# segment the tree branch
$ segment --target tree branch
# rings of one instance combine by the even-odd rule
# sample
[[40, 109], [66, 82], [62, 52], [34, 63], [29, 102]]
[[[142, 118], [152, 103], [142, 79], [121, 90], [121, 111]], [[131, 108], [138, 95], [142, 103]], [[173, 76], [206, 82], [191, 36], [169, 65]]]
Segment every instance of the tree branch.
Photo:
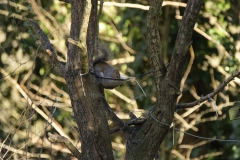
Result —
[[[69, 141], [72, 141], [64, 131], [59, 124], [54, 121], [46, 114], [40, 109], [38, 107], [32, 100], [32, 99], [17, 82], [16, 80], [9, 76], [6, 76], [6, 79], [14, 85], [18, 90], [21, 94], [22, 98], [23, 96], [29, 106], [33, 109], [47, 121], [47, 123], [51, 124], [52, 127], [61, 135], [69, 139]], [[0, 68], [0, 73], [2, 73], [4, 75], [8, 74], [7, 73], [4, 69]]]
[[91, 13], [92, 3], [91, 5], [91, 0], [85, 0], [85, 4], [83, 14], [82, 24], [80, 29], [79, 42], [76, 41], [70, 38], [68, 39], [68, 43], [69, 42], [79, 47], [81, 51], [80, 54], [81, 65], [81, 69], [82, 73], [88, 73], [89, 68], [88, 61], [88, 54], [86, 41], [87, 39], [87, 33], [88, 29], [89, 19]]
[[[119, 130], [121, 129], [126, 135], [127, 137], [131, 137], [132, 132], [131, 128], [116, 115], [112, 110], [105, 98], [104, 91], [102, 87], [101, 91], [103, 104], [106, 112], [113, 122], [115, 126], [116, 125]], [[110, 133], [111, 135], [111, 132]]]
[[148, 52], [152, 54], [150, 54], [151, 63], [153, 70], [153, 74], [155, 78], [155, 81], [157, 90], [159, 90], [160, 86], [161, 83], [167, 72], [162, 56], [162, 50], [159, 32], [158, 29], [159, 29], [158, 25], [159, 21], [159, 14], [161, 10], [161, 6], [163, 2], [162, 0], [158, 0], [156, 1], [151, 1], [151, 6], [150, 6], [148, 15], [147, 20], [147, 27], [146, 25], [147, 33], [147, 42]]
[[64, 136], [54, 135], [49, 132], [48, 133], [48, 140], [53, 143], [61, 143], [65, 145], [71, 152], [72, 154], [80, 160], [82, 156], [81, 155], [80, 151], [66, 138]]
[[[129, 126], [132, 125], [139, 125], [144, 123], [144, 121], [145, 123], [147, 119], [143, 118], [136, 118], [138, 119], [133, 119], [127, 122], [124, 123]], [[109, 131], [110, 133], [111, 134], [112, 134], [122, 129], [121, 128], [121, 127], [118, 126], [113, 128]]]
[[[88, 72], [88, 57], [94, 49], [94, 42], [96, 37], [97, 11], [97, 0], [72, 0], [71, 7], [72, 14], [71, 17], [71, 28], [70, 33], [71, 41], [68, 46], [68, 58], [66, 66], [67, 73], [64, 76], [68, 89], [74, 114], [79, 131], [79, 136], [81, 140], [81, 147], [82, 159], [101, 159], [110, 160], [114, 159], [113, 156], [111, 142], [105, 109], [102, 103], [102, 96], [99, 89], [98, 83], [95, 76], [91, 74], [87, 74], [79, 78], [79, 68], [82, 74]], [[86, 9], [86, 6], [92, 6], [92, 7]], [[88, 14], [91, 14], [90, 19]]]
[[[6, 149], [8, 153], [10, 151], [14, 153], [12, 154], [17, 154], [24, 155], [25, 158], [28, 159], [26, 158], [33, 159], [33, 158], [40, 159], [51, 159], [51, 156], [48, 154], [38, 153], [40, 154], [30, 152], [26, 152], [24, 149], [22, 150], [18, 148], [14, 148], [9, 145], [7, 145], [3, 143], [0, 142], [1, 149], [2, 151], [2, 148]], [[8, 157], [8, 159], [10, 159], [13, 157]], [[2, 155], [1, 158], [2, 160]]]
[[175, 106], [175, 109], [185, 108], [189, 108], [197, 105], [207, 100], [209, 100], [209, 97], [213, 97], [214, 96], [224, 89], [225, 86], [233, 80], [234, 80], [234, 78], [240, 75], [240, 72], [237, 70], [233, 72], [231, 76], [227, 78], [224, 82], [219, 85], [217, 89], [205, 96], [195, 101], [190, 103], [186, 103], [178, 104]]
[[168, 78], [173, 81], [173, 85], [178, 87], [179, 89], [180, 85], [179, 81], [180, 82], [182, 78], [185, 71], [185, 67], [186, 61], [189, 56], [188, 54], [189, 48], [192, 43], [191, 38], [192, 40], [192, 35], [194, 26], [196, 22], [198, 15], [202, 5], [202, 0], [197, 0], [195, 1], [188, 1], [182, 20], [181, 25], [179, 29], [175, 44], [173, 51], [171, 60], [169, 65], [169, 69], [168, 71], [169, 73]]
[[63, 63], [59, 61], [55, 52], [47, 36], [43, 31], [38, 24], [38, 23], [33, 20], [29, 20], [29, 22], [31, 26], [39, 38], [43, 47], [47, 54], [50, 61], [53, 65], [53, 66], [57, 67], [56, 69], [59, 74], [63, 75], [65, 72]]
[[[181, 80], [183, 76], [185, 69], [185, 65], [188, 59], [188, 52], [191, 42], [192, 34], [194, 25], [196, 21], [202, 4], [202, 0], [196, 0], [194, 1], [188, 1], [188, 2], [178, 33], [169, 68], [167, 72], [157, 72], [153, 75], [156, 82], [156, 86], [157, 102], [151, 113], [157, 118], [155, 119], [151, 116], [150, 116], [133, 138], [127, 145], [126, 159], [153, 159], [155, 156], [161, 144], [165, 138], [170, 127], [163, 124], [171, 124], [174, 116], [174, 110], [177, 99], [180, 93], [179, 89]], [[152, 28], [152, 30], [147, 30], [152, 34], [148, 34], [148, 49], [151, 54], [151, 64], [154, 71], [158, 70], [164, 66], [160, 49], [161, 49], [160, 39], [157, 28], [156, 28], [158, 20], [161, 2], [157, 0], [150, 1], [150, 6], [148, 18], [148, 27]]]

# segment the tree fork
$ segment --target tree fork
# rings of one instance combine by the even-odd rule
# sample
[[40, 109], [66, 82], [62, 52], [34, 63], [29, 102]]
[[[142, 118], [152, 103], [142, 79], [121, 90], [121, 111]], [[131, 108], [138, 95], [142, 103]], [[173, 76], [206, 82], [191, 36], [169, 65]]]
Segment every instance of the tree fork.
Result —
[[[104, 159], [109, 160], [113, 159], [113, 155], [109, 131], [106, 115], [103, 105], [102, 98], [98, 84], [94, 75], [90, 74], [80, 76], [79, 69], [87, 73], [86, 66], [88, 63], [88, 56], [83, 56], [86, 58], [82, 59], [81, 58], [84, 51], [89, 55], [93, 50], [95, 38], [97, 34], [97, 0], [88, 1], [84, 0], [78, 1], [71, 1], [72, 11], [72, 21], [70, 34], [70, 38], [75, 41], [79, 41], [79, 43], [86, 43], [87, 48], [82, 48], [69, 42], [67, 68], [67, 73], [64, 77], [66, 80], [73, 109], [74, 115], [75, 116], [79, 131], [82, 145], [81, 146], [82, 159]], [[89, 14], [89, 8], [83, 8], [84, 5], [90, 3], [92, 3], [91, 8], [91, 12], [89, 20], [85, 14]], [[87, 31], [87, 35], [84, 27], [88, 26]], [[80, 68], [84, 66], [84, 68]]]

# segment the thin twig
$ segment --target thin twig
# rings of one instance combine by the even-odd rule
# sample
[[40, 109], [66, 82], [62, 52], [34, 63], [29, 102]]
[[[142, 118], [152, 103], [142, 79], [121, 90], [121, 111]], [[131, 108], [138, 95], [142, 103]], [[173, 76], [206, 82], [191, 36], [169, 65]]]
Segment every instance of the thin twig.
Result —
[[[109, 2], [105, 2], [104, 5], [105, 6], [110, 6], [121, 7], [134, 8], [144, 10], [149, 10], [149, 6], [141, 5], [139, 4], [125, 3]], [[163, 6], [167, 6], [186, 7], [186, 3], [178, 2], [164, 1], [162, 5]]]
[[[18, 90], [24, 98], [32, 108], [33, 109], [40, 115], [49, 123], [50, 123], [57, 132], [61, 135], [66, 137], [71, 141], [72, 141], [69, 136], [65, 133], [60, 125], [55, 123], [55, 122], [50, 119], [49, 120], [49, 116], [45, 114], [42, 110], [38, 108], [27, 94], [17, 82], [17, 81], [13, 79], [9, 76], [7, 76], [6, 79], [10, 81]], [[0, 71], [1, 72], [4, 74], [6, 74], [6, 71], [1, 68]]]
[[[192, 45], [191, 46], [189, 50], [190, 50], [190, 58], [189, 63], [183, 77], [181, 81], [180, 88], [180, 92], [182, 92], [184, 87], [184, 85], [186, 81], [192, 67], [193, 63], [195, 57], [194, 52]], [[178, 97], [177, 102], [179, 102], [179, 101], [182, 96], [182, 94]]]
[[227, 142], [231, 143], [229, 142], [234, 143], [240, 143], [240, 140], [236, 139], [232, 140], [233, 139], [224, 140], [226, 139], [211, 138], [199, 136], [192, 134], [189, 133], [181, 130], [177, 128], [176, 128], [170, 124], [169, 124], [162, 122], [159, 120], [154, 116], [153, 115], [151, 110], [150, 112], [150, 116], [156, 121], [161, 124], [166, 126], [171, 127], [175, 130], [179, 132], [181, 132], [187, 135], [201, 139], [209, 140], [214, 141], [225, 142], [229, 143]]
[[186, 103], [178, 104], [175, 106], [175, 109], [186, 108], [190, 108], [199, 104], [207, 100], [209, 100], [209, 97], [213, 97], [214, 96], [223, 90], [226, 85], [231, 81], [235, 79], [234, 78], [239, 76], [240, 74], [240, 72], [237, 70], [235, 70], [230, 77], [227, 78], [224, 82], [219, 85], [217, 89], [210, 93], [205, 96], [204, 96], [199, 99], [195, 101], [190, 103]]
[[25, 151], [11, 147], [10, 146], [0, 142], [0, 145], [1, 147], [13, 152], [13, 153], [23, 155], [27, 155], [27, 157], [34, 158], [43, 158], [50, 159], [51, 157], [50, 155], [41, 153], [41, 154], [32, 153], [28, 152], [26, 154], [26, 151]]

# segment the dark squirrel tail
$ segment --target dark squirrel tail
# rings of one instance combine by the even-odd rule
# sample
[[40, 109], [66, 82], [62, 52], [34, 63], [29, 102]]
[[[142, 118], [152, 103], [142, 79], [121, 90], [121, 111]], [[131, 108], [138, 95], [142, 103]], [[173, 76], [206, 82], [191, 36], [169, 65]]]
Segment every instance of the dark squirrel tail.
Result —
[[103, 62], [111, 60], [113, 57], [113, 53], [106, 47], [107, 46], [99, 42], [97, 47], [96, 48], [95, 53], [94, 51], [93, 62], [94, 64], [99, 62]]

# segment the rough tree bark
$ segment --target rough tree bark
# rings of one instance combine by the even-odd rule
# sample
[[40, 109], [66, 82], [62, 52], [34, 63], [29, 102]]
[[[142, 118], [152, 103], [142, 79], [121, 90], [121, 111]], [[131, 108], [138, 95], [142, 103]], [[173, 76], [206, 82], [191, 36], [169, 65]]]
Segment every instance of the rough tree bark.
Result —
[[[149, 116], [144, 120], [135, 121], [143, 124], [137, 129], [133, 127], [129, 127], [130, 123], [124, 124], [111, 110], [106, 102], [102, 88], [99, 88], [97, 79], [93, 74], [89, 74], [88, 71], [92, 65], [92, 55], [97, 34], [97, 0], [62, 0], [72, 5], [72, 21], [68, 49], [68, 58], [66, 63], [59, 62], [49, 41], [36, 22], [29, 21], [38, 35], [47, 54], [51, 62], [59, 73], [65, 78], [69, 91], [72, 106], [78, 127], [81, 143], [81, 148], [80, 153], [76, 153], [76, 149], [71, 150], [78, 159], [92, 159], [96, 160], [101, 159], [111, 160], [113, 157], [110, 134], [107, 121], [107, 115], [112, 119], [115, 125], [126, 133], [127, 137], [127, 150], [125, 159], [131, 160], [148, 159], [153, 159], [166, 135], [173, 119], [177, 97], [181, 94], [179, 89], [181, 80], [183, 75], [188, 58], [188, 51], [191, 44], [191, 39], [194, 25], [198, 16], [202, 4], [202, 0], [193, 0], [189, 1], [185, 10], [172, 55], [168, 70], [166, 68], [163, 60], [160, 37], [158, 31], [158, 22], [161, 10], [162, 0], [150, 0], [150, 7], [147, 22], [147, 41], [148, 51], [150, 55], [157, 92], [156, 94], [157, 102], [151, 110]], [[61, 143], [65, 143], [66, 139], [62, 139], [58, 137], [52, 137], [56, 142], [58, 138]], [[69, 148], [74, 148], [71, 144]]]
[[[77, 45], [69, 43], [68, 52], [68, 58], [66, 66], [66, 71], [64, 75], [63, 75], [66, 80], [69, 92], [69, 95], [71, 99], [71, 103], [78, 127], [81, 141], [81, 157], [77, 157], [80, 159], [113, 159], [113, 156], [109, 131], [108, 126], [106, 115], [103, 108], [102, 97], [95, 76], [91, 74], [87, 74], [80, 77], [80, 73], [84, 74], [88, 72], [88, 70], [83, 68], [84, 65], [89, 65], [82, 63], [84, 59], [80, 59], [81, 55], [85, 52], [90, 55], [94, 48], [94, 42], [96, 37], [97, 21], [97, 0], [80, 0], [82, 1], [75, 0], [70, 1], [72, 8], [72, 21], [70, 34], [70, 38], [75, 41], [81, 44], [87, 43], [87, 45], [81, 48]], [[85, 16], [90, 9], [91, 13], [89, 20]], [[88, 3], [92, 4], [91, 8], [86, 7]], [[88, 25], [88, 28], [82, 29], [85, 25]], [[87, 35], [85, 37], [81, 37], [83, 33]]]
[[160, 37], [158, 31], [158, 19], [161, 7], [163, 1], [156, 0], [152, 0], [150, 3], [150, 7], [148, 15], [147, 28], [147, 38], [148, 51], [151, 57], [151, 63], [153, 70], [157, 92], [157, 102], [150, 112], [150, 115], [147, 120], [141, 128], [137, 133], [135, 137], [127, 145], [127, 150], [126, 159], [153, 159], [155, 156], [161, 144], [165, 137], [172, 122], [174, 114], [174, 110], [177, 98], [180, 94], [180, 84], [183, 74], [185, 70], [185, 65], [188, 59], [188, 51], [191, 44], [191, 39], [194, 25], [196, 21], [202, 4], [202, 0], [188, 1], [187, 7], [186, 7], [178, 33], [171, 59], [168, 71], [164, 68], [162, 52], [161, 47]]
[[[78, 127], [81, 143], [81, 147], [80, 154], [74, 154], [79, 159], [92, 159], [96, 160], [101, 159], [105, 159], [112, 160], [113, 156], [106, 112], [105, 113], [104, 106], [105, 102], [103, 97], [101, 88], [98, 87], [98, 83], [94, 75], [87, 72], [93, 64], [89, 64], [88, 59], [91, 59], [97, 32], [97, 0], [80, 0], [82, 1], [74, 0], [68, 0], [64, 2], [71, 3], [72, 9], [72, 22], [68, 47], [67, 62], [59, 62], [50, 42], [37, 23], [33, 21], [29, 21], [39, 38], [51, 62], [59, 73], [61, 75], [65, 78], [69, 93], [73, 110]], [[52, 136], [50, 139], [55, 142], [59, 140], [59, 143], [65, 143], [69, 149], [74, 148], [66, 143], [66, 139], [60, 139], [62, 138]], [[76, 153], [76, 149], [72, 149], [72, 153]]]

